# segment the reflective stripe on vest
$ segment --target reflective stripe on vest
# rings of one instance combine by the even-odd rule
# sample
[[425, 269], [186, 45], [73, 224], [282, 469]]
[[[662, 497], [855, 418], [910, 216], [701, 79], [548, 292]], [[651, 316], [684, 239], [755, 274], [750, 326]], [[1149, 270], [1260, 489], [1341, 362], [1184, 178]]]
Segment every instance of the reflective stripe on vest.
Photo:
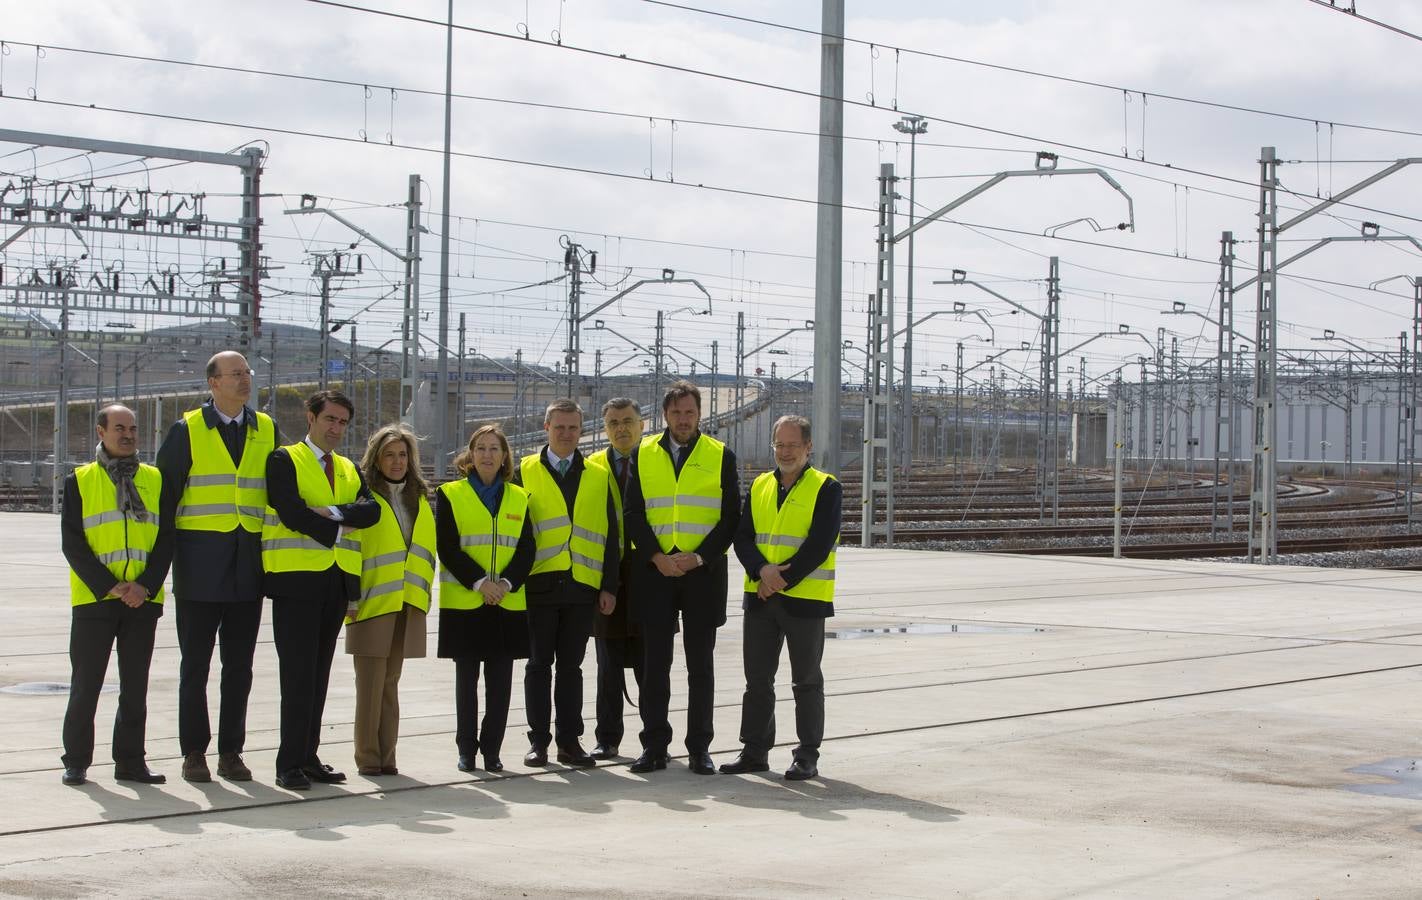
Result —
[[256, 429], [244, 424], [245, 443], [240, 466], [234, 466], [219, 427], [208, 427], [201, 408], [185, 413], [192, 463], [176, 513], [175, 525], [178, 529], [223, 532], [229, 532], [239, 527], [255, 534], [263, 531], [263, 512], [266, 506], [265, 462], [275, 446], [275, 427], [271, 418], [263, 413], [255, 413]]
[[427, 613], [430, 606], [430, 589], [434, 576], [436, 532], [433, 516], [426, 498], [419, 497], [416, 519], [413, 525], [410, 547], [406, 547], [398, 519], [384, 496], [372, 492], [381, 509], [381, 516], [376, 524], [356, 532], [361, 552], [361, 597], [356, 615], [345, 620], [348, 624], [396, 612], [407, 604]]
[[603, 560], [608, 530], [607, 503], [615, 483], [608, 469], [586, 457], [570, 520], [563, 493], [552, 474], [543, 463], [541, 452], [526, 456], [520, 462], [520, 473], [524, 489], [529, 493], [530, 516], [536, 544], [535, 560], [530, 575], [548, 572], [571, 571], [573, 578], [580, 583], [595, 588], [601, 587]]
[[[77, 468], [75, 475], [81, 499], [81, 516], [86, 542], [96, 557], [119, 582], [134, 581], [143, 573], [159, 532], [158, 512], [161, 495], [161, 474], [154, 466], [140, 464], [133, 481], [150, 515], [148, 522], [139, 522], [119, 510], [116, 486], [104, 468], [95, 462]], [[95, 603], [98, 599], [76, 573], [70, 569], [71, 605], [76, 606]], [[148, 601], [162, 604], [165, 595], [161, 587]]]
[[[272, 507], [267, 506], [264, 515], [261, 541], [263, 568], [268, 573], [324, 571], [334, 564], [348, 574], [359, 576], [361, 571], [361, 550], [358, 536], [350, 533], [338, 537], [333, 548], [329, 548], [312, 538], [285, 525]], [[321, 507], [343, 505], [356, 501], [359, 492], [360, 480], [354, 464], [343, 456], [333, 454], [335, 482], [334, 491], [328, 481], [322, 464], [304, 441], [286, 447], [295, 471], [299, 496], [305, 505]]]
[[725, 444], [702, 433], [697, 440], [678, 477], [671, 456], [656, 437], [643, 442], [638, 451], [637, 473], [642, 489], [648, 523], [664, 554], [676, 549], [685, 552], [694, 552], [721, 519], [722, 493], [721, 474]]
[[[443, 483], [439, 488], [453, 515], [460, 538], [461, 549], [492, 578], [498, 579], [513, 556], [522, 532], [529, 504], [527, 491], [518, 486], [505, 481], [497, 515], [492, 515], [466, 479]], [[478, 591], [464, 586], [441, 564], [439, 596], [440, 609], [474, 609], [484, 605], [484, 596]], [[508, 610], [526, 610], [525, 589], [521, 586], [518, 590], [507, 592], [499, 605]]]
[[[779, 564], [789, 560], [805, 541], [812, 523], [816, 504], [821, 488], [832, 476], [813, 468], [807, 468], [777, 510], [778, 483], [774, 472], [763, 473], [754, 481], [750, 492], [751, 508], [757, 548], [768, 563]], [[827, 558], [800, 582], [780, 592], [786, 596], [826, 602], [833, 602], [836, 561], [836, 552], [832, 548]], [[744, 590], [749, 593], [756, 592], [759, 581], [748, 573], [744, 581]]]
[[[615, 511], [619, 528], [619, 541], [621, 554], [625, 559], [629, 546], [636, 546], [630, 543], [625, 526], [625, 515], [622, 489], [617, 480], [617, 475], [611, 448], [604, 448], [587, 457], [588, 462], [597, 464], [605, 468], [611, 473], [612, 481], [611, 491], [613, 496]], [[628, 466], [632, 465], [629, 457]], [[633, 455], [638, 451], [634, 448]]]

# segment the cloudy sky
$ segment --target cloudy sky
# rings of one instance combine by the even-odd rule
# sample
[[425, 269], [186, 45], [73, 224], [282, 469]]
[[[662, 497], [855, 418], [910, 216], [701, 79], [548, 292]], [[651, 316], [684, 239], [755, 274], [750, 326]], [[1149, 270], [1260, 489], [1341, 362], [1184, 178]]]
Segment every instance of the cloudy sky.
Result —
[[[909, 174], [910, 147], [891, 125], [908, 113], [929, 118], [916, 158], [919, 213], [941, 207], [997, 172], [1031, 168], [1038, 149], [1059, 153], [1062, 167], [1103, 167], [1133, 197], [1136, 231], [1101, 230], [1125, 219], [1126, 201], [1097, 176], [1011, 179], [923, 230], [917, 242], [916, 314], [966, 302], [988, 318], [937, 315], [918, 329], [914, 374], [932, 385], [963, 340], [969, 362], [1037, 338], [1036, 322], [972, 287], [935, 285], [955, 269], [1036, 311], [1043, 307], [1048, 257], [1061, 257], [1064, 349], [1122, 325], [1151, 336], [1169, 327], [1187, 359], [1213, 353], [1213, 328], [1197, 316], [1161, 316], [1175, 302], [1214, 317], [1220, 232], [1235, 232], [1241, 279], [1254, 267], [1260, 146], [1278, 147], [1285, 210], [1304, 210], [1399, 158], [1422, 155], [1420, 43], [1305, 0], [846, 3], [844, 337], [863, 345], [865, 297], [871, 289], [877, 175], [883, 162]], [[649, 285], [604, 312], [609, 331], [583, 333], [585, 373], [600, 348], [608, 368], [652, 343], [655, 310], [662, 309], [681, 370], [708, 363], [716, 340], [721, 371], [732, 370], [737, 313], [745, 313], [747, 349], [813, 317], [819, 4], [738, 0], [691, 0], [677, 5], [627, 0], [455, 2], [451, 271], [451, 310], [466, 313], [477, 352], [554, 365], [565, 343], [566, 284], [524, 287], [563, 275], [561, 234], [599, 253], [585, 305], [669, 267], [711, 291], [711, 315], [695, 289]], [[344, 8], [305, 0], [136, 0], [132, 3], [0, 0], [0, 124], [14, 129], [219, 151], [257, 143], [270, 151], [265, 170], [266, 319], [310, 324], [316, 315], [310, 254], [345, 247], [358, 238], [335, 221], [282, 215], [311, 193], [390, 244], [402, 244], [408, 175], [425, 178], [424, 309], [436, 308], [446, 4], [432, 0], [354, 0]], [[1323, 328], [1364, 347], [1391, 350], [1411, 320], [1411, 288], [1389, 276], [1422, 273], [1422, 250], [1402, 242], [1337, 243], [1288, 268], [1280, 286], [1281, 346], [1320, 350]], [[211, 217], [234, 219], [238, 177], [230, 170], [0, 143], [0, 186], [25, 178], [90, 180], [124, 190], [206, 192]], [[1285, 255], [1323, 237], [1358, 234], [1364, 220], [1393, 237], [1422, 231], [1422, 166], [1404, 171], [1289, 232]], [[230, 249], [130, 237], [96, 239], [84, 267], [119, 267], [136, 278], [171, 271], [192, 285]], [[334, 316], [358, 315], [362, 344], [391, 339], [400, 310], [389, 294], [402, 279], [401, 263], [365, 242], [366, 268], [337, 294]], [[83, 252], [72, 239], [53, 231], [7, 248], [5, 276]], [[1150, 351], [1138, 336], [1099, 339], [1084, 349], [1089, 377]], [[747, 363], [786, 374], [811, 363], [812, 339], [803, 331]], [[1422, 34], [1422, 7], [1402, 0], [1356, 0], [1361, 13]], [[1239, 296], [1236, 330], [1253, 335], [1253, 292]], [[899, 256], [900, 314], [908, 275]], [[156, 317], [135, 320], [143, 328], [177, 323]], [[1003, 358], [1030, 372], [1028, 355]]]

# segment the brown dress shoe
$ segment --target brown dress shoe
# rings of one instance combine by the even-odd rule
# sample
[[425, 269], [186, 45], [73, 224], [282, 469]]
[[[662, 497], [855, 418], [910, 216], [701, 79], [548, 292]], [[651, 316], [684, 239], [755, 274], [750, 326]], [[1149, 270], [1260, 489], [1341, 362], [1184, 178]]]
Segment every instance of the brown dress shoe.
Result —
[[182, 765], [181, 776], [186, 781], [194, 783], [206, 783], [211, 781], [211, 774], [203, 753], [193, 752], [185, 755]]
[[378, 766], [358, 766], [358, 774], [365, 777], [378, 776], [382, 774], [382, 769]]
[[217, 772], [219, 776], [231, 781], [252, 781], [252, 772], [244, 763], [239, 753], [231, 753], [220, 753], [218, 759]]

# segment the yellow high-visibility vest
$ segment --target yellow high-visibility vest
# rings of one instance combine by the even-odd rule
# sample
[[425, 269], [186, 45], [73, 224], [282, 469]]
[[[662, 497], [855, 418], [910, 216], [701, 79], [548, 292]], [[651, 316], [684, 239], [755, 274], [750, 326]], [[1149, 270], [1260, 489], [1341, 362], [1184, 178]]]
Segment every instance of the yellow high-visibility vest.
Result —
[[[809, 467], [777, 509], [778, 484], [774, 472], [763, 473], [753, 482], [750, 499], [757, 548], [768, 563], [778, 564], [786, 561], [802, 546], [809, 532], [821, 486], [833, 476]], [[781, 592], [785, 596], [828, 602], [833, 602], [836, 561], [836, 552], [832, 549], [826, 560], [797, 584]], [[760, 582], [748, 573], [744, 582], [745, 592], [754, 593]]]
[[436, 530], [433, 516], [426, 498], [420, 496], [409, 548], [406, 547], [398, 519], [385, 498], [376, 492], [372, 492], [381, 509], [381, 516], [376, 524], [356, 532], [361, 550], [361, 595], [356, 616], [346, 618], [347, 624], [397, 612], [407, 603], [424, 612], [429, 611], [436, 555]]
[[[619, 526], [620, 549], [625, 557], [629, 546], [635, 546], [630, 543], [624, 524], [625, 518], [624, 504], [621, 487], [617, 479], [616, 467], [611, 448], [604, 448], [586, 457], [587, 464], [597, 464], [608, 470], [611, 475], [612, 481], [611, 489], [614, 500], [615, 511]], [[629, 467], [631, 464], [631, 456], [638, 452], [635, 448], [629, 456]]]
[[[466, 479], [443, 483], [438, 488], [452, 512], [460, 538], [461, 550], [482, 568], [489, 578], [498, 579], [514, 554], [524, 526], [529, 504], [529, 494], [519, 486], [505, 481], [497, 514], [492, 515]], [[442, 564], [440, 574], [440, 609], [474, 609], [484, 605], [484, 596], [478, 591], [464, 586]], [[507, 592], [499, 605], [505, 609], [517, 611], [526, 609], [525, 587], [521, 586], [516, 590]]]
[[[359, 576], [361, 569], [360, 543], [356, 535], [348, 534], [337, 538], [334, 546], [329, 548], [314, 539], [283, 524], [275, 510], [268, 504], [265, 509], [261, 543], [263, 567], [267, 573], [324, 571], [334, 564], [348, 574]], [[299, 496], [309, 506], [337, 506], [354, 502], [359, 494], [360, 480], [355, 465], [347, 458], [333, 453], [334, 489], [328, 481], [322, 464], [306, 442], [286, 446], [295, 470]]]
[[222, 532], [229, 532], [239, 527], [251, 533], [261, 533], [266, 502], [265, 470], [267, 458], [275, 447], [275, 424], [265, 413], [256, 412], [256, 429], [245, 424], [241, 427], [246, 440], [240, 465], [234, 465], [219, 428], [208, 428], [201, 408], [185, 413], [192, 463], [177, 510], [174, 524], [177, 529]]
[[[75, 475], [81, 499], [81, 515], [86, 542], [95, 555], [120, 582], [136, 580], [145, 570], [149, 556], [155, 545], [159, 530], [158, 512], [161, 494], [161, 474], [157, 468], [141, 463], [134, 477], [134, 484], [150, 515], [148, 522], [139, 522], [120, 511], [117, 499], [117, 489], [105, 468], [95, 462], [76, 468]], [[70, 579], [72, 606], [90, 604], [99, 600], [71, 568]], [[165, 596], [161, 587], [148, 601], [161, 604]]]
[[605, 467], [586, 458], [570, 519], [563, 494], [553, 475], [543, 463], [541, 451], [524, 457], [520, 463], [522, 485], [529, 494], [530, 515], [536, 544], [535, 562], [530, 575], [570, 570], [576, 581], [594, 588], [601, 587], [603, 559], [609, 526], [607, 507], [609, 493], [615, 493], [612, 475]]
[[671, 455], [661, 445], [659, 438], [650, 438], [642, 443], [638, 452], [638, 474], [645, 503], [647, 520], [664, 554], [675, 548], [683, 552], [695, 551], [721, 518], [722, 490], [721, 475], [725, 444], [702, 433], [677, 476]]

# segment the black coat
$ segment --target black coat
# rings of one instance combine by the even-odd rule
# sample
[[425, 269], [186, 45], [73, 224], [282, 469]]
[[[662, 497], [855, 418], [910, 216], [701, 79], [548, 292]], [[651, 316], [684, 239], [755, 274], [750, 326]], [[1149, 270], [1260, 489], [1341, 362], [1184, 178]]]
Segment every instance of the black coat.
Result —
[[[631, 611], [644, 626], [655, 622], [659, 628], [674, 627], [675, 611], [668, 598], [675, 593], [677, 604], [694, 603], [701, 607], [698, 621], [712, 621], [717, 626], [724, 624], [728, 589], [728, 566], [727, 557], [740, 517], [740, 497], [736, 458], [728, 446], [724, 451], [721, 475], [721, 508], [719, 520], [695, 551], [703, 560], [703, 565], [677, 578], [663, 577], [650, 560], [661, 548], [648, 522], [640, 472], [629, 488], [624, 518], [629, 540], [635, 544], [630, 568], [630, 591], [637, 597]], [[664, 449], [670, 451], [669, 428], [658, 441]], [[699, 432], [688, 445], [683, 463], [701, 436]], [[673, 546], [671, 553], [680, 552]]]
[[[262, 598], [262, 567], [259, 535], [238, 527], [228, 532], [177, 530], [174, 539], [173, 584], [175, 597], [182, 601], [221, 602], [259, 602]], [[161, 508], [164, 522], [173, 521], [192, 466], [191, 444], [186, 419], [180, 416], [170, 429], [157, 454], [156, 464], [163, 476]], [[218, 428], [221, 422], [210, 398], [201, 407], [205, 425], [210, 428]], [[248, 406], [243, 417], [249, 446], [257, 431], [255, 412]], [[240, 462], [245, 446], [239, 444], [233, 456], [234, 464]], [[275, 446], [281, 446], [281, 436], [278, 428], [275, 432]]]
[[[286, 527], [303, 534], [326, 547], [333, 547], [342, 525], [357, 529], [371, 526], [379, 520], [381, 512], [358, 469], [359, 488], [356, 502], [336, 506], [344, 518], [340, 523], [310, 511], [309, 505], [299, 494], [295, 468], [285, 446], [275, 450], [268, 459], [266, 471], [268, 502]], [[324, 572], [283, 572], [263, 574], [263, 592], [266, 596], [301, 599], [323, 589], [328, 582]], [[347, 603], [358, 600], [360, 593], [360, 576], [342, 572]]]
[[[437, 656], [442, 658], [473, 659], [525, 658], [530, 654], [526, 612], [485, 605], [469, 609], [440, 608]], [[459, 530], [446, 493], [436, 492], [437, 553], [441, 566], [464, 586], [470, 588], [488, 573], [461, 548]], [[515, 590], [523, 586], [533, 563], [535, 548], [530, 517], [526, 517], [515, 551], [501, 574]]]

